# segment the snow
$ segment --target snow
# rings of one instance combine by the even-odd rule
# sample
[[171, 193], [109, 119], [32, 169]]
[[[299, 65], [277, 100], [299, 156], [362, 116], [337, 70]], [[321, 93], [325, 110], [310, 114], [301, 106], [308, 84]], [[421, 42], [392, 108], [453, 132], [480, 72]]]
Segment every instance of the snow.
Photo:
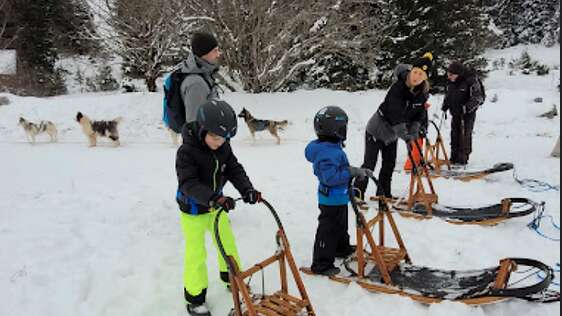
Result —
[[15, 75], [17, 70], [17, 54], [16, 50], [0, 50], [0, 75]]
[[[179, 222], [179, 212], [174, 199], [176, 188], [174, 161], [176, 151], [161, 123], [161, 94], [108, 94], [96, 93], [42, 99], [11, 96], [12, 105], [0, 108], [0, 176], [0, 250], [0, 315], [81, 315], [185, 315], [182, 292], [183, 244]], [[317, 220], [316, 180], [303, 155], [304, 147], [314, 137], [312, 116], [323, 106], [335, 104], [344, 107], [351, 119], [347, 151], [352, 164], [360, 165], [363, 157], [365, 125], [386, 94], [384, 90], [353, 93], [317, 90], [255, 95], [231, 92], [224, 96], [238, 111], [244, 106], [259, 118], [290, 119], [291, 125], [283, 135], [283, 144], [277, 147], [273, 138], [261, 133], [253, 144], [245, 125], [233, 143], [234, 148], [256, 186], [279, 211], [299, 266], [310, 265]], [[498, 103], [487, 103], [479, 114], [475, 138], [476, 146], [471, 168], [486, 168], [498, 162], [514, 162], [521, 177], [539, 179], [556, 185], [560, 184], [560, 160], [548, 157], [560, 133], [560, 121], [536, 118], [554, 105], [560, 105], [560, 95], [549, 76], [507, 76], [507, 70], [492, 72], [487, 84], [488, 96], [499, 95]], [[414, 264], [443, 269], [467, 270], [494, 267], [505, 257], [530, 257], [552, 265], [560, 261], [560, 245], [540, 237], [526, 227], [531, 218], [516, 219], [494, 228], [450, 225], [438, 219], [422, 222], [396, 217]], [[376, 315], [381, 314], [431, 316], [449, 315], [472, 316], [534, 315], [553, 316], [560, 314], [560, 305], [538, 305], [516, 301], [481, 307], [470, 307], [455, 303], [425, 306], [401, 297], [368, 293], [356, 285], [344, 286], [320, 278], [304, 277], [307, 288], [319, 316]], [[520, 187], [509, 172], [467, 184], [449, 180], [435, 181], [442, 204], [454, 206], [494, 204], [507, 197], [525, 197], [547, 202], [547, 212], [560, 222], [560, 192], [531, 193]], [[230, 215], [244, 263], [247, 268], [275, 252], [275, 223], [264, 207], [241, 205]], [[121, 127], [122, 147], [113, 149], [106, 140], [97, 148], [91, 149], [74, 118], [78, 110], [96, 119], [126, 118]], [[232, 305], [230, 294], [219, 283], [215, 252], [209, 238], [209, 303], [215, 315], [226, 316]], [[46, 135], [34, 146], [27, 144], [23, 130], [16, 124], [20, 115], [33, 121], [53, 120], [60, 130], [60, 144], [48, 144]], [[547, 49], [530, 47], [531, 56], [546, 64], [559, 65], [559, 47]], [[409, 178], [398, 172], [394, 184], [395, 194], [405, 194]], [[524, 47], [511, 50], [489, 52], [490, 58], [520, 56]], [[273, 291], [279, 287], [276, 269], [266, 272], [267, 289]], [[432, 111], [438, 115], [443, 96], [434, 96]], [[261, 276], [256, 276], [254, 291], [261, 292]], [[532, 102], [538, 95], [546, 100], [541, 104]], [[230, 185], [225, 193], [237, 196]], [[555, 236], [559, 233], [545, 227], [546, 232]], [[402, 153], [399, 165], [406, 159]]]
[[[111, 66], [113, 73], [113, 77], [120, 83], [123, 79], [121, 68], [121, 59], [110, 60], [101, 58], [94, 58], [83, 56], [66, 56], [57, 60], [56, 66], [66, 70], [65, 77], [65, 84], [67, 88], [68, 94], [78, 94], [86, 92], [92, 92], [93, 87], [89, 86], [88, 81], [94, 84], [97, 84], [96, 77], [104, 66]], [[144, 82], [142, 81], [139, 83], [135, 82], [136, 86], [143, 88], [145, 87]], [[80, 76], [82, 77], [80, 82]]]

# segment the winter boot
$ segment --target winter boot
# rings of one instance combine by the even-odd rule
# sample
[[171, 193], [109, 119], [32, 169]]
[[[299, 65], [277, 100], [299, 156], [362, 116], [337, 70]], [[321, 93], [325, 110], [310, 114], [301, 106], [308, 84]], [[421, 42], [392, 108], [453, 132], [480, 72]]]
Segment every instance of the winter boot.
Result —
[[195, 304], [188, 304], [187, 307], [188, 314], [191, 316], [211, 316], [211, 314], [206, 304], [199, 304], [201, 305]]
[[357, 248], [357, 246], [349, 246], [345, 251], [336, 254], [336, 258], [341, 259], [346, 259], [351, 256], [356, 252]]
[[318, 275], [330, 277], [335, 276], [341, 273], [341, 269], [340, 269], [336, 267], [332, 267], [322, 271], [313, 271], [314, 273]]

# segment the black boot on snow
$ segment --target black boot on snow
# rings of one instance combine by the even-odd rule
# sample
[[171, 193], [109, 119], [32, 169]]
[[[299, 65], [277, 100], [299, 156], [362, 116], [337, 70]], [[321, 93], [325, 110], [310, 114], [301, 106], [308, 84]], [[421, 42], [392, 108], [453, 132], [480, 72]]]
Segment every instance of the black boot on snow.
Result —
[[187, 310], [190, 316], [211, 316], [211, 314], [206, 304], [199, 304], [201, 305], [193, 304], [188, 304], [187, 306]]
[[336, 267], [332, 267], [334, 268], [329, 268], [325, 270], [321, 271], [313, 271], [314, 273], [318, 275], [330, 277], [335, 276], [341, 273], [341, 269], [340, 269]]
[[339, 251], [336, 255], [336, 258], [341, 259], [346, 259], [352, 255], [356, 253], [357, 247], [355, 246], [349, 246], [346, 250], [340, 253]]

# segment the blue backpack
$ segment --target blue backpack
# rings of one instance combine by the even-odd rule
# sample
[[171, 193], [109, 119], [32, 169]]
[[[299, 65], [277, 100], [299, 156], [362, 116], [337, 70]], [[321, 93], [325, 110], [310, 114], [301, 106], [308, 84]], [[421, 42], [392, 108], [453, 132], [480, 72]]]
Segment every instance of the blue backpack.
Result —
[[163, 112], [163, 121], [165, 125], [176, 133], [180, 134], [182, 129], [186, 122], [186, 111], [181, 92], [181, 87], [183, 80], [190, 74], [181, 73], [180, 70], [176, 70], [169, 75], [164, 81], [163, 87], [164, 89]]
[[209, 87], [210, 91], [214, 88], [207, 80], [203, 74], [199, 73], [182, 73], [180, 68], [170, 74], [164, 81], [163, 87], [164, 89], [163, 112], [163, 121], [165, 125], [176, 133], [181, 134], [182, 129], [186, 123], [186, 111], [181, 90], [181, 86], [186, 77], [193, 75], [199, 75]]

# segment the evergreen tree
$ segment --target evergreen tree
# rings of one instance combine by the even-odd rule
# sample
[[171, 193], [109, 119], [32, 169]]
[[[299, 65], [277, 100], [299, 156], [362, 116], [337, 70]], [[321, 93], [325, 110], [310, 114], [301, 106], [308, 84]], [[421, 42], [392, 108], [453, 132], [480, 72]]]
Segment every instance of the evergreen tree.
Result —
[[411, 63], [428, 51], [433, 53], [435, 58], [435, 67], [433, 68], [432, 81], [435, 86], [443, 86], [445, 82], [445, 69], [452, 60], [460, 60], [480, 71], [486, 64], [486, 60], [480, 56], [485, 51], [488, 20], [479, 0], [454, 1], [432, 0], [392, 0], [393, 4], [394, 30], [387, 38], [383, 46], [383, 53], [376, 57], [377, 75], [376, 82], [378, 87], [386, 87], [392, 83], [394, 68], [401, 63]]
[[[53, 13], [52, 1], [16, 0], [13, 4], [17, 16], [16, 20], [21, 27], [17, 44], [18, 46], [19, 58], [23, 68], [29, 77], [30, 85], [37, 87], [43, 87], [51, 81], [49, 77], [55, 73], [55, 64], [57, 57], [57, 52], [54, 46], [52, 29], [50, 26]], [[42, 92], [49, 94], [46, 90]]]
[[485, 0], [484, 2], [494, 23], [502, 33], [500, 36], [496, 46], [500, 48], [510, 47], [521, 44], [542, 44], [548, 46], [552, 46], [560, 42], [560, 0]]
[[51, 26], [53, 29], [54, 40], [57, 48], [71, 54], [80, 54], [82, 55], [93, 52], [96, 48], [96, 43], [88, 38], [84, 33], [94, 33], [95, 29], [87, 2], [84, 0], [51, 0], [53, 7], [53, 14], [51, 22]]

